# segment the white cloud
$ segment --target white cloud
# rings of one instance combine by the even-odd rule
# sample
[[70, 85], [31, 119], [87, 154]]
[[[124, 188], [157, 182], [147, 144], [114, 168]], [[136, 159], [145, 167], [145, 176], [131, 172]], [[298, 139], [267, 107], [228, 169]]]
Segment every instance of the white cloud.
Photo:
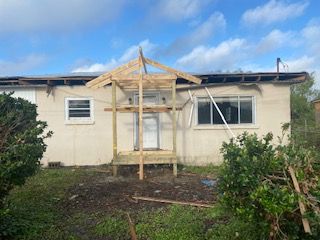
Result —
[[31, 70], [39, 66], [45, 62], [47, 58], [43, 55], [37, 54], [30, 54], [30, 55], [17, 59], [13, 61], [0, 60], [0, 74], [1, 76], [12, 75], [17, 75], [22, 74], [27, 71]]
[[211, 47], [199, 46], [195, 48], [188, 54], [183, 56], [177, 60], [176, 65], [184, 69], [188, 69], [188, 71], [192, 71], [196, 72], [203, 71], [224, 70], [228, 70], [236, 67], [237, 62], [244, 57], [246, 51], [247, 45], [245, 40], [237, 38], [238, 39], [232, 39], [222, 42], [216, 47]]
[[124, 63], [137, 57], [138, 55], [138, 47], [141, 46], [144, 54], [149, 55], [147, 54], [152, 54], [156, 47], [156, 45], [150, 42], [149, 39], [145, 39], [147, 40], [141, 41], [138, 45], [134, 45], [125, 50], [125, 52], [119, 57], [121, 58], [115, 59], [113, 58], [105, 63], [97, 63], [81, 66], [76, 68], [71, 71], [74, 72], [102, 72], [107, 71], [116, 67], [119, 65]]
[[304, 11], [308, 5], [308, 1], [301, 1], [294, 3], [289, 3], [283, 0], [271, 0], [264, 5], [259, 6], [253, 9], [247, 10], [242, 16], [242, 20], [245, 24], [250, 26], [255, 25], [259, 26], [272, 24], [277, 22], [281, 22], [286, 20], [290, 18], [294, 18], [302, 15]]
[[153, 17], [157, 17], [165, 20], [174, 21], [179, 21], [187, 19], [190, 19], [195, 17], [201, 12], [202, 8], [210, 2], [210, 0], [161, 0], [151, 9], [152, 15]]
[[111, 0], [66, 0], [40, 0], [0, 0], [0, 33], [17, 32], [53, 31], [64, 31], [89, 28], [95, 25], [104, 23], [116, 17], [119, 13], [127, 0], [119, 0], [115, 1]]
[[302, 35], [305, 39], [305, 41], [307, 44], [306, 46], [309, 51], [313, 53], [320, 53], [320, 21], [313, 19], [307, 25], [302, 31]]
[[316, 61], [315, 57], [305, 55], [301, 57], [296, 59], [290, 59], [284, 62], [288, 65], [289, 71], [290, 72], [309, 71], [314, 71], [314, 66], [315, 68]]
[[291, 31], [283, 32], [277, 29], [273, 29], [269, 34], [262, 38], [258, 44], [257, 43], [256, 52], [259, 54], [263, 54], [277, 49], [284, 46], [291, 46], [295, 44], [294, 37], [295, 37], [295, 33]]
[[217, 32], [222, 31], [225, 29], [226, 25], [226, 21], [223, 14], [219, 12], [215, 12], [209, 16], [207, 20], [198, 25], [192, 32], [182, 37], [176, 39], [165, 51], [166, 53], [171, 54], [176, 54], [183, 53], [184, 51], [194, 47], [198, 45], [202, 44], [211, 38], [213, 38]]

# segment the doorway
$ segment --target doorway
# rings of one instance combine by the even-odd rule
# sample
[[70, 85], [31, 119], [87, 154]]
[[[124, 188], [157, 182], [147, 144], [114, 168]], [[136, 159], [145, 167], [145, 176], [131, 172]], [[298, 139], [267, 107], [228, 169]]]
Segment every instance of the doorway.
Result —
[[[143, 150], [155, 150], [160, 148], [160, 131], [159, 113], [143, 113], [143, 120], [142, 118], [143, 126]], [[143, 105], [157, 105], [159, 102], [159, 93], [143, 93]], [[134, 113], [134, 149], [139, 151], [139, 113]], [[139, 100], [139, 95], [136, 93], [134, 96], [134, 104], [138, 106]]]

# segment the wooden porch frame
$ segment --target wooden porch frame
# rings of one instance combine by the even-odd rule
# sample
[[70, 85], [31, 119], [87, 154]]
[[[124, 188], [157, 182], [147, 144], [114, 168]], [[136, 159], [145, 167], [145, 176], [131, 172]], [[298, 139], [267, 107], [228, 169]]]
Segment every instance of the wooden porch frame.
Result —
[[[139, 50], [139, 57], [117, 68], [94, 79], [86, 84], [89, 87], [95, 89], [106, 85], [110, 83], [112, 84], [112, 104], [111, 108], [105, 108], [105, 111], [112, 111], [113, 152], [113, 158], [112, 162], [113, 170], [113, 175], [116, 176], [118, 165], [123, 165], [136, 163], [135, 160], [123, 160], [125, 156], [135, 159], [138, 157], [139, 171], [139, 179], [143, 181], [144, 175], [144, 164], [148, 164], [155, 162], [160, 164], [163, 163], [169, 163], [173, 165], [173, 172], [174, 176], [177, 176], [177, 140], [176, 136], [177, 132], [176, 113], [177, 110], [182, 109], [176, 107], [176, 80], [178, 76], [197, 84], [201, 84], [201, 79], [180, 71], [174, 69], [144, 57], [141, 47]], [[172, 151], [160, 151], [146, 152], [143, 148], [143, 112], [172, 112]], [[139, 119], [138, 123], [139, 129], [139, 153], [137, 156], [137, 152], [119, 155], [117, 144], [117, 112], [138, 112]], [[150, 88], [164, 88], [171, 89], [172, 93], [172, 101], [171, 105], [161, 105], [153, 106], [143, 105], [143, 95], [144, 89], [148, 89]], [[139, 102], [138, 106], [134, 105], [129, 105], [117, 106], [117, 86], [124, 89], [128, 87], [138, 89]], [[147, 63], [162, 70], [169, 72], [168, 74], [149, 74], [147, 70]], [[160, 163], [154, 159], [162, 159]], [[140, 74], [135, 74], [133, 73], [138, 70]], [[148, 161], [145, 163], [145, 159]]]

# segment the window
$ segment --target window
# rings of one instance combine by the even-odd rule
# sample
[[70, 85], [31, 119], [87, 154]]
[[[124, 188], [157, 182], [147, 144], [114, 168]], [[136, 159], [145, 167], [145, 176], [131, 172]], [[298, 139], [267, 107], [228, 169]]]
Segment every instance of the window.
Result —
[[66, 98], [65, 101], [65, 105], [66, 119], [67, 123], [93, 123], [93, 99], [91, 98]]
[[[254, 123], [254, 97], [250, 96], [236, 96], [234, 97], [215, 97], [214, 99], [216, 103], [223, 115], [225, 119], [228, 124], [250, 124]], [[206, 97], [199, 97], [198, 100], [198, 124], [215, 124], [219, 125], [224, 124], [221, 117], [218, 112], [216, 108], [210, 99]]]

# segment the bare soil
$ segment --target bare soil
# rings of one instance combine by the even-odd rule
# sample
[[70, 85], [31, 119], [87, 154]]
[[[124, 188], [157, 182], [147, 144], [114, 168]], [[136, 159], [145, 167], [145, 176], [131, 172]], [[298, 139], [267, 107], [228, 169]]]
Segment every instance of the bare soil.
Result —
[[215, 188], [207, 186], [200, 181], [203, 179], [211, 179], [215, 177], [209, 176], [202, 176], [195, 174], [180, 171], [176, 179], [172, 173], [172, 168], [160, 166], [150, 166], [145, 168], [145, 179], [142, 181], [138, 179], [138, 167], [119, 167], [119, 177], [113, 177], [111, 169], [107, 168], [90, 169], [90, 171], [95, 171], [95, 174], [88, 174], [82, 181], [76, 185], [71, 187], [67, 192], [65, 200], [61, 203], [61, 208], [66, 215], [73, 214], [78, 212], [89, 213], [103, 212], [107, 214], [122, 210], [130, 213], [134, 215], [141, 210], [152, 210], [167, 206], [165, 203], [142, 201], [136, 201], [131, 196], [138, 196], [159, 198], [180, 201], [184, 201], [210, 204], [215, 202], [216, 198]]

